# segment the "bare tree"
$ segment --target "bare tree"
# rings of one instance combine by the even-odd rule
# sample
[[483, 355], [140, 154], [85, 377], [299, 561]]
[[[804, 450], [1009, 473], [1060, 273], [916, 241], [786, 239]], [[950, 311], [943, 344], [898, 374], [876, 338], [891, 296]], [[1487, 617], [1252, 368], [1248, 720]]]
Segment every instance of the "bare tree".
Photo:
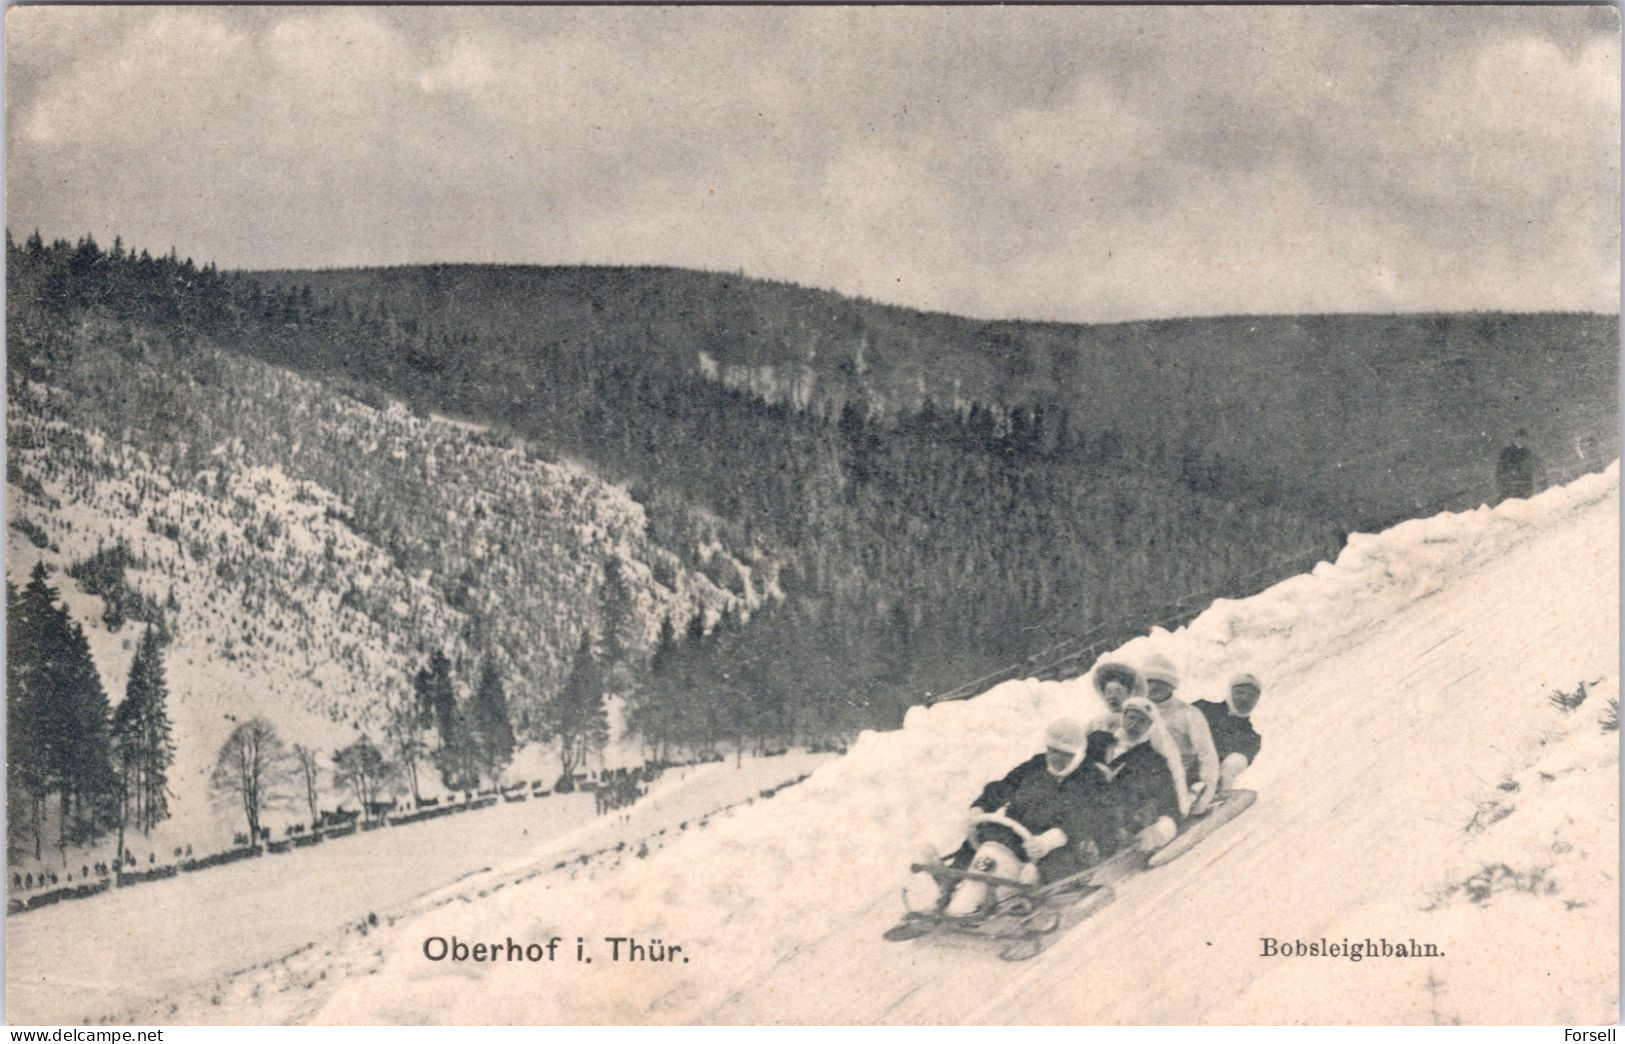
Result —
[[319, 809], [318, 805], [320, 768], [316, 751], [301, 744], [295, 744], [292, 749], [294, 760], [299, 778], [303, 785], [310, 817], [311, 828], [316, 828], [319, 822]]
[[237, 726], [220, 750], [211, 780], [211, 789], [218, 798], [228, 802], [240, 802], [248, 824], [250, 843], [257, 844], [260, 837], [260, 817], [262, 812], [285, 799], [284, 789], [292, 774], [288, 753], [274, 727], [264, 719], [254, 718]]
[[428, 754], [428, 743], [423, 739], [421, 710], [411, 700], [397, 699], [389, 703], [386, 709], [385, 736], [398, 767], [404, 774], [412, 794], [414, 806], [421, 804], [418, 775], [418, 762]]
[[360, 740], [336, 752], [333, 757], [335, 783], [350, 789], [359, 803], [364, 817], [371, 820], [374, 803], [378, 801], [382, 789], [395, 779], [398, 769], [386, 759], [368, 737], [363, 736]]

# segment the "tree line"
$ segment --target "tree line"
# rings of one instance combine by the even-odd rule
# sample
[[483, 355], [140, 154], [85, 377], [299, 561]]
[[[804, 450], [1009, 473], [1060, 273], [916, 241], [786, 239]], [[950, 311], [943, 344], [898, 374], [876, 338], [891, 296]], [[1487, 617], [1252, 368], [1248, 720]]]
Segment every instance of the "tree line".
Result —
[[[311, 830], [323, 825], [324, 772], [338, 792], [357, 803], [353, 814], [368, 822], [383, 816], [405, 789], [415, 809], [426, 805], [421, 768], [432, 767], [445, 791], [464, 792], [499, 786], [518, 746], [508, 705], [502, 671], [492, 658], [483, 663], [472, 693], [460, 699], [449, 658], [435, 650], [411, 680], [411, 698], [391, 705], [381, 743], [366, 734], [329, 754], [325, 767], [320, 751], [305, 745], [285, 743], [274, 723], [260, 715], [238, 724], [218, 751], [209, 787], [221, 805], [241, 812], [249, 844], [269, 837], [262, 821], [267, 812], [303, 805]], [[548, 704], [555, 716], [548, 725], [563, 747], [564, 778], [570, 778], [583, 747], [607, 740], [607, 730], [578, 722], [582, 687], [558, 692]], [[602, 726], [603, 694], [599, 689], [591, 694]]]

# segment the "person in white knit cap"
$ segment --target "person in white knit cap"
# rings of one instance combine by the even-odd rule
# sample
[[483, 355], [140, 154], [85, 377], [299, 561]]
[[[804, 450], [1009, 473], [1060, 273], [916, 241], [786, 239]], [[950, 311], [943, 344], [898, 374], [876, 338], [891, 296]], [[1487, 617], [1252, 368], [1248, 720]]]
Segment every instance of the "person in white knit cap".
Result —
[[1261, 737], [1250, 718], [1261, 697], [1262, 687], [1257, 677], [1250, 673], [1241, 673], [1231, 679], [1228, 697], [1222, 702], [1201, 700], [1194, 705], [1207, 721], [1216, 751], [1220, 759], [1220, 791], [1231, 789], [1239, 776], [1257, 757], [1261, 749]]
[[[1107, 708], [1106, 712], [1089, 721], [1088, 732], [1112, 732], [1122, 725], [1122, 711], [1126, 700], [1133, 697], [1147, 698], [1147, 688], [1145, 679], [1136, 668], [1122, 660], [1103, 660], [1091, 671], [1092, 683]], [[1153, 730], [1148, 740], [1156, 751], [1166, 756], [1179, 750], [1165, 725], [1159, 723], [1159, 727]], [[1181, 764], [1176, 783], [1181, 817], [1188, 814], [1191, 803], [1186, 774]]]
[[[1058, 879], [1082, 868], [1078, 857], [1067, 850], [1071, 841], [1094, 835], [1093, 811], [1098, 805], [1091, 792], [1101, 786], [1098, 778], [1080, 771], [1084, 764], [1090, 732], [1075, 719], [1065, 718], [1052, 722], [1045, 731], [1043, 751], [1015, 767], [1001, 779], [988, 783], [965, 815], [965, 843], [945, 862], [950, 867], [1031, 883]], [[975, 917], [998, 896], [988, 882], [966, 879], [936, 893], [925, 881], [912, 882], [906, 892], [911, 909], [924, 910], [930, 900], [950, 917]], [[936, 862], [934, 853], [926, 849], [918, 862]]]
[[1190, 794], [1189, 815], [1205, 815], [1218, 790], [1220, 781], [1220, 763], [1206, 718], [1199, 710], [1174, 696], [1180, 681], [1177, 670], [1165, 656], [1157, 654], [1147, 660], [1142, 670], [1148, 697], [1157, 707], [1162, 723], [1179, 749]]

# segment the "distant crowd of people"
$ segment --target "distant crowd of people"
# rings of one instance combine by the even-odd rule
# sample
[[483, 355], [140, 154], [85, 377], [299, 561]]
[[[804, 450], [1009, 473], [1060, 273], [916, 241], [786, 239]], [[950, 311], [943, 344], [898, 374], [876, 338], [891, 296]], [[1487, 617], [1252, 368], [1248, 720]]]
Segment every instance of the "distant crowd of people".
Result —
[[595, 795], [596, 814], [601, 815], [630, 806], [647, 793], [649, 783], [658, 778], [667, 766], [662, 762], [649, 761], [639, 767], [608, 769], [600, 775]]
[[[42, 869], [37, 872], [14, 872], [11, 876], [12, 891], [23, 891], [75, 883], [76, 877], [71, 869], [65, 869], [60, 876], [56, 871]], [[78, 868], [77, 881], [87, 881], [93, 877], [100, 879], [111, 877], [116, 873], [134, 871], [138, 865], [135, 855], [126, 849], [121, 862], [118, 858], [111, 861], [97, 861], [91, 864], [83, 864]], [[190, 844], [174, 849], [175, 860], [190, 859], [193, 855]], [[157, 866], [156, 853], [149, 853], [147, 864]]]

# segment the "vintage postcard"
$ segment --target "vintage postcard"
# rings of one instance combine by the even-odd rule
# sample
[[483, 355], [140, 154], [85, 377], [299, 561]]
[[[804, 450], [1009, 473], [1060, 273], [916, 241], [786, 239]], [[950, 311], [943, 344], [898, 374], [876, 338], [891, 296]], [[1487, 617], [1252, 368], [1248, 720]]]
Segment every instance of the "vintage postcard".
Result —
[[519, 6], [34, 6], [6, 16], [6, 1019], [10, 1025], [1611, 1025], [1619, 1019], [1619, 675], [1620, 13], [1615, 6]]

